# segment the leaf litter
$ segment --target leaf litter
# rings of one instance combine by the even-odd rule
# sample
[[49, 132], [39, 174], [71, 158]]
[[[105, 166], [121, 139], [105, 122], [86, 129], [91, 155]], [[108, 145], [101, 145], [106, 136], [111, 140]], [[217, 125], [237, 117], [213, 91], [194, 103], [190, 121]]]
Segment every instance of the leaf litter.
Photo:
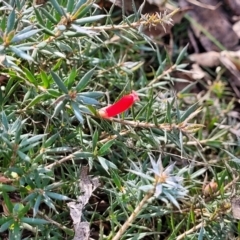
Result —
[[88, 174], [88, 167], [84, 166], [86, 167], [82, 167], [80, 174], [80, 178], [79, 187], [81, 191], [82, 195], [78, 196], [76, 200], [68, 203], [67, 204], [70, 210], [70, 215], [73, 221], [74, 228], [75, 234], [73, 240], [88, 240], [90, 236], [90, 223], [85, 221], [82, 221], [83, 210], [85, 206], [88, 202], [94, 190], [99, 186], [99, 182], [98, 178], [93, 178], [92, 180]]

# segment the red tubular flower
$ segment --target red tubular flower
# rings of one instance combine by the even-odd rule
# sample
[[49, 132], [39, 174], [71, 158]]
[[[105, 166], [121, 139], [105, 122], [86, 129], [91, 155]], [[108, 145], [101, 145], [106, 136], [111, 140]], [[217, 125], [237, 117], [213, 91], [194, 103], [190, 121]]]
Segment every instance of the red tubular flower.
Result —
[[103, 118], [110, 118], [115, 116], [127, 110], [137, 101], [139, 101], [139, 98], [136, 92], [134, 91], [131, 92], [133, 93], [124, 96], [118, 101], [115, 103], [109, 106], [102, 108], [98, 111], [99, 115]]

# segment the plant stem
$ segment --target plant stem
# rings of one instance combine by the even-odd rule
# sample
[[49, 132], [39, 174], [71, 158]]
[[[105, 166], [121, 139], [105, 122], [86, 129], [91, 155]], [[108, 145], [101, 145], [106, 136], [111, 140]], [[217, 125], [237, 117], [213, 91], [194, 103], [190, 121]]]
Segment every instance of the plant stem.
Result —
[[135, 219], [142, 209], [143, 207], [152, 196], [153, 196], [154, 192], [155, 191], [152, 191], [148, 192], [142, 200], [137, 206], [125, 223], [124, 223], [117, 233], [112, 239], [113, 240], [119, 240], [121, 236], [122, 236], [129, 226]]

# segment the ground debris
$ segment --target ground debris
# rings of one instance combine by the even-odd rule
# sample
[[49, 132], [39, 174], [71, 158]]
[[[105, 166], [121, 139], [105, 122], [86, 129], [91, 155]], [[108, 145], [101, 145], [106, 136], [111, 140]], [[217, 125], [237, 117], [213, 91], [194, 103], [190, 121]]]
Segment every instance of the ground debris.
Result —
[[204, 48], [208, 51], [220, 51], [224, 48], [229, 49], [227, 50], [232, 50], [236, 48], [238, 43], [238, 36], [234, 31], [232, 26], [223, 10], [222, 6], [220, 6], [219, 1], [213, 0], [201, 0], [199, 1], [179, 0], [179, 5], [184, 8], [188, 7], [192, 9], [187, 12], [190, 18], [191, 26], [196, 36], [199, 40]]
[[80, 182], [79, 186], [82, 193], [82, 195], [78, 196], [76, 201], [74, 202], [70, 202], [67, 204], [70, 210], [70, 214], [73, 221], [73, 222], [75, 233], [73, 240], [88, 240], [90, 235], [90, 224], [87, 222], [82, 222], [81, 220], [82, 216], [82, 212], [85, 206], [88, 202], [90, 197], [91, 197], [93, 191], [99, 186], [99, 182], [97, 178], [91, 179], [88, 175], [88, 169], [87, 167], [83, 167], [80, 174]]

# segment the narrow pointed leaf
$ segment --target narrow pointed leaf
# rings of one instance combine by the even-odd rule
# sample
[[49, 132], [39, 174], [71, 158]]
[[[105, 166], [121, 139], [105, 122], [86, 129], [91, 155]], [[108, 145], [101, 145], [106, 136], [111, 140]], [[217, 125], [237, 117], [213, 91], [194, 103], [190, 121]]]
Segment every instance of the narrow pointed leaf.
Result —
[[20, 219], [22, 220], [21, 221], [25, 223], [37, 225], [44, 224], [49, 224], [49, 221], [45, 220], [46, 219], [32, 218], [24, 217]]
[[8, 124], [8, 120], [6, 115], [5, 112], [2, 112], [2, 123], [6, 131], [7, 130], [9, 129]]
[[106, 159], [102, 157], [98, 156], [98, 159], [101, 165], [104, 169], [107, 173], [109, 169], [108, 163], [107, 165], [106, 160]]
[[57, 212], [57, 211], [54, 205], [51, 200], [48, 196], [44, 194], [45, 199], [44, 200], [44, 201], [48, 207], [52, 209], [56, 212]]
[[95, 15], [97, 16], [93, 16], [77, 19], [79, 20], [74, 21], [74, 23], [83, 25], [87, 23], [95, 22], [103, 18], [107, 17], [107, 15]]
[[99, 101], [96, 100], [96, 99], [83, 96], [82, 96], [79, 94], [78, 93], [76, 100], [77, 101], [80, 103], [88, 105], [100, 105]]
[[13, 51], [16, 55], [23, 59], [30, 61], [34, 61], [34, 59], [29, 55], [23, 51], [13, 46], [10, 46], [9, 49]]
[[67, 11], [68, 13], [72, 13], [74, 8], [74, 3], [76, 2], [72, 1], [68, 1], [67, 4]]
[[10, 220], [1, 225], [0, 230], [0, 232], [3, 232], [7, 230], [7, 228], [8, 230], [10, 226], [14, 223], [14, 219], [10, 219]]
[[57, 102], [59, 103], [55, 106], [53, 116], [52, 114], [52, 118], [53, 118], [57, 116], [58, 116], [58, 115], [62, 109], [63, 111], [66, 104], [66, 101], [59, 101], [61, 102]]
[[89, 152], [77, 152], [73, 153], [74, 157], [77, 158], [86, 158], [84, 159], [88, 158], [93, 157], [93, 154]]
[[51, 36], [55, 36], [55, 33], [43, 25], [39, 23], [37, 23], [37, 26], [41, 27], [42, 31], [47, 34]]
[[41, 134], [34, 136], [28, 139], [23, 140], [20, 144], [19, 147], [23, 147], [27, 145], [32, 144], [38, 141], [43, 139], [44, 136], [46, 136], [46, 134]]
[[4, 191], [1, 193], [1, 197], [3, 197], [3, 202], [4, 200], [5, 207], [7, 207], [7, 209], [11, 214], [12, 212], [14, 207], [13, 203], [8, 194]]
[[7, 33], [9, 33], [14, 29], [15, 19], [16, 17], [15, 10], [12, 10], [12, 11], [9, 16], [8, 18], [7, 25]]
[[197, 102], [191, 106], [182, 114], [180, 122], [181, 121], [182, 122], [186, 119], [194, 112], [197, 110], [199, 106], [199, 102]]
[[150, 176], [139, 171], [131, 170], [128, 171], [131, 172], [143, 178], [143, 179], [147, 179], [151, 181], [154, 181], [154, 178]]
[[11, 192], [16, 191], [16, 187], [9, 185], [7, 185], [0, 183], [0, 191]]
[[181, 62], [185, 55], [187, 51], [188, 45], [188, 43], [181, 51], [177, 59], [175, 64], [178, 65], [179, 65], [180, 61]]
[[199, 235], [197, 240], [203, 240], [204, 238], [204, 228], [202, 224], [199, 234]]
[[91, 92], [82, 92], [78, 95], [81, 96], [85, 96], [90, 98], [94, 98], [97, 99], [104, 96], [104, 93], [100, 91], [93, 91]]
[[[58, 24], [58, 23], [57, 19], [54, 18], [52, 14], [48, 11], [46, 9], [42, 8], [41, 11], [45, 16], [48, 20], [54, 24]], [[70, 2], [72, 2], [71, 0]]]
[[84, 119], [83, 118], [80, 110], [77, 103], [72, 101], [71, 104], [72, 107], [74, 111], [74, 113], [76, 117], [82, 125], [84, 121]]
[[40, 206], [42, 200], [42, 196], [40, 195], [39, 195], [36, 200], [33, 208], [33, 216], [34, 218], [37, 214], [39, 210], [39, 206]]
[[33, 30], [34, 26], [33, 25], [29, 25], [31, 26], [28, 26], [23, 29], [19, 32], [16, 34], [18, 35], [26, 33], [32, 30]]
[[166, 192], [164, 192], [165, 195], [171, 202], [173, 204], [179, 209], [180, 209], [179, 203], [177, 202], [176, 198], [171, 195], [170, 193]]
[[110, 168], [117, 169], [116, 165], [104, 158], [100, 156], [97, 157], [101, 165], [104, 169], [107, 173], [109, 169]]
[[88, 29], [86, 29], [82, 27], [75, 25], [77, 24], [72, 24], [71, 27], [77, 31], [77, 33], [85, 35], [89, 35], [90, 36], [94, 35], [98, 35], [99, 33], [95, 31]]
[[38, 194], [35, 192], [30, 193], [27, 197], [26, 197], [21, 201], [23, 202], [27, 202], [31, 201], [36, 198]]
[[34, 29], [36, 30], [32, 30], [25, 33], [19, 34], [16, 35], [12, 38], [11, 43], [14, 43], [25, 40], [26, 39], [31, 37], [40, 31], [42, 30], [40, 29]]
[[19, 157], [23, 160], [27, 162], [30, 162], [30, 158], [24, 153], [22, 151], [18, 150], [17, 153]]
[[60, 78], [55, 72], [51, 71], [51, 76], [52, 74], [53, 79], [56, 83], [61, 91], [62, 91], [66, 94], [68, 94], [68, 91], [66, 87]]
[[24, 73], [25, 73], [28, 80], [36, 86], [37, 86], [37, 82], [32, 72], [27, 69], [28, 68], [23, 67]]
[[99, 155], [103, 155], [107, 153], [110, 149], [113, 144], [114, 144], [115, 140], [113, 140], [115, 139], [111, 140], [102, 145], [103, 146], [99, 149], [98, 153]]
[[43, 102], [43, 100], [50, 98], [49, 95], [43, 94], [39, 94], [41, 95], [37, 95], [34, 99], [33, 97], [32, 101], [24, 108], [27, 109], [31, 107], [34, 106], [40, 102]]
[[59, 133], [55, 133], [57, 134], [52, 135], [50, 138], [45, 141], [43, 145], [44, 145], [44, 148], [50, 147], [57, 139], [59, 137]]
[[76, 68], [73, 68], [71, 71], [67, 81], [68, 89], [72, 88], [72, 86], [75, 81], [75, 79], [77, 76], [78, 75], [77, 72]]
[[36, 18], [39, 24], [40, 23], [42, 25], [44, 25], [44, 23], [42, 15], [41, 15], [39, 10], [36, 8], [34, 8], [34, 13], [35, 11]]
[[74, 13], [78, 10], [79, 10], [80, 7], [83, 7], [81, 6], [87, 2], [87, 0], [79, 0], [76, 4], [74, 9], [73, 12]]
[[68, 200], [72, 200], [70, 198], [61, 194], [56, 193], [48, 191], [45, 191], [45, 194], [49, 197], [53, 199], [64, 201]]
[[63, 10], [60, 5], [59, 5], [57, 0], [50, 0], [51, 3], [54, 8], [59, 14], [61, 16], [63, 16], [64, 15]]
[[93, 135], [92, 140], [92, 151], [94, 152], [97, 145], [97, 143], [99, 139], [99, 133], [97, 129], [96, 129]]
[[95, 70], [95, 68], [92, 69], [85, 74], [79, 82], [76, 87], [76, 89], [79, 93], [81, 91], [86, 87], [93, 75]]

